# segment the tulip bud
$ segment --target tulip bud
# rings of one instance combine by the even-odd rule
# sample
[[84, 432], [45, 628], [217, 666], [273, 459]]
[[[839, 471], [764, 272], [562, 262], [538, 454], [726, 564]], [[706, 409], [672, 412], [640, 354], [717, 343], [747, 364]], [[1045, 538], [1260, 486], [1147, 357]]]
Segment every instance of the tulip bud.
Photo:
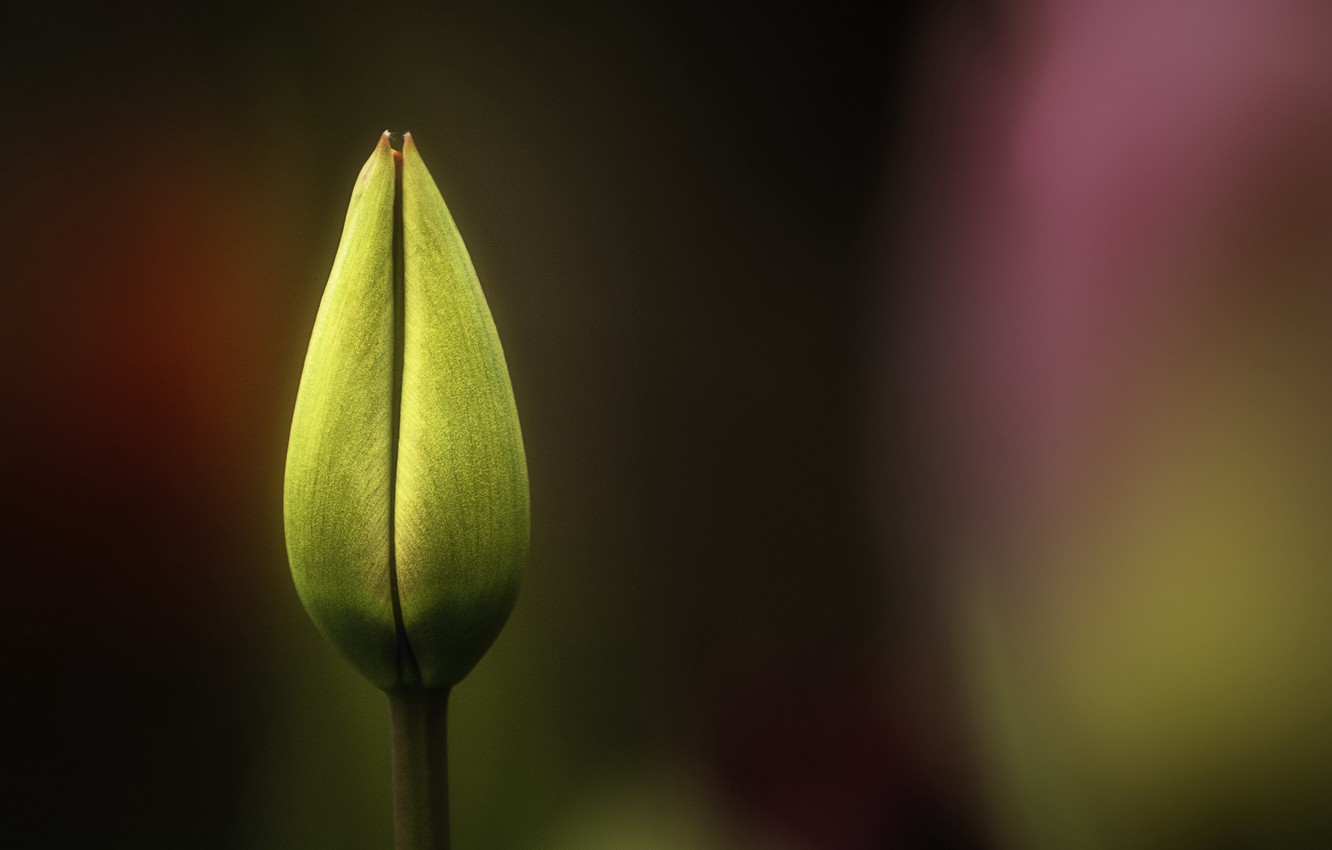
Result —
[[286, 465], [284, 507], [287, 548], [297, 593], [318, 629], [370, 682], [387, 691], [448, 688], [463, 678], [491, 645], [512, 609], [528, 547], [529, 500], [525, 458], [512, 391], [497, 332], [463, 241], [409, 134], [399, 155], [386, 132], [358, 176], [341, 240], [315, 322], [295, 406]]

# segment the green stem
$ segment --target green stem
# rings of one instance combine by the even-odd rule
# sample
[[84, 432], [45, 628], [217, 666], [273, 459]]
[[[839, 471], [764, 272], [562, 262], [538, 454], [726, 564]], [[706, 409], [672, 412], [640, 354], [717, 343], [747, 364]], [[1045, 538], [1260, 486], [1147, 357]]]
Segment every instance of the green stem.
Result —
[[389, 692], [392, 727], [392, 761], [394, 796], [395, 850], [450, 850], [447, 757], [447, 706], [449, 689]]

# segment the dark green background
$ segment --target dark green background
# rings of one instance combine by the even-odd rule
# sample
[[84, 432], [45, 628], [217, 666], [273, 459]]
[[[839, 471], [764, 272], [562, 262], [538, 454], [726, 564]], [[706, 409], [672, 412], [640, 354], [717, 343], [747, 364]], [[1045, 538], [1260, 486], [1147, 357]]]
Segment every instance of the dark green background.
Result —
[[968, 806], [917, 562], [899, 541], [892, 406], [873, 355], [894, 324], [892, 236], [911, 213], [894, 203], [891, 178], [922, 3], [815, 3], [742, 9], [738, 4], [317, 4], [216, 10], [41, 4], [3, 13], [0, 243], [5, 299], [0, 328], [5, 431], [3, 614], [8, 847], [364, 848], [390, 845], [387, 705], [321, 642], [293, 594], [282, 541], [280, 492], [286, 433], [306, 342], [356, 172], [383, 129], [412, 131], [467, 240], [505, 345], [528, 447], [534, 517], [531, 561], [517, 610], [490, 654], [455, 694], [452, 724], [456, 846], [462, 848], [748, 846], [835, 848], [963, 846]]

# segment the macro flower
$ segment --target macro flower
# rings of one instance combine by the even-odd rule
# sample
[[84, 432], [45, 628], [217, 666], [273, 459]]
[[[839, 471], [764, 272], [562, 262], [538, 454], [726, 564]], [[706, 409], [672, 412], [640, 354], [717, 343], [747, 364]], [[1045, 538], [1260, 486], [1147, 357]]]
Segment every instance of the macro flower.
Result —
[[440, 193], [408, 133], [396, 152], [386, 131], [361, 171], [352, 195], [340, 243], [314, 325], [295, 405], [285, 471], [284, 516], [288, 555], [297, 593], [318, 630], [374, 685], [387, 691], [447, 689], [463, 678], [493, 643], [513, 607], [529, 543], [529, 492], [523, 444], [510, 381], [499, 338], [467, 251]]

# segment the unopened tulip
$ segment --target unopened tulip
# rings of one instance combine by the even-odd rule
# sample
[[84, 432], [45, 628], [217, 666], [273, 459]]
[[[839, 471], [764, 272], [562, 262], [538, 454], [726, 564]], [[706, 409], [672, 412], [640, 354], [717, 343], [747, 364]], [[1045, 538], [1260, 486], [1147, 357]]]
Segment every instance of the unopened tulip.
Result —
[[445, 690], [463, 678], [493, 643], [513, 607], [528, 547], [529, 499], [524, 451], [509, 377], [496, 329], [462, 238], [409, 133], [397, 153], [385, 132], [360, 174], [349, 206], [342, 238], [314, 325], [295, 408], [286, 465], [284, 504], [287, 549], [298, 595], [320, 632], [372, 683], [385, 691]]

